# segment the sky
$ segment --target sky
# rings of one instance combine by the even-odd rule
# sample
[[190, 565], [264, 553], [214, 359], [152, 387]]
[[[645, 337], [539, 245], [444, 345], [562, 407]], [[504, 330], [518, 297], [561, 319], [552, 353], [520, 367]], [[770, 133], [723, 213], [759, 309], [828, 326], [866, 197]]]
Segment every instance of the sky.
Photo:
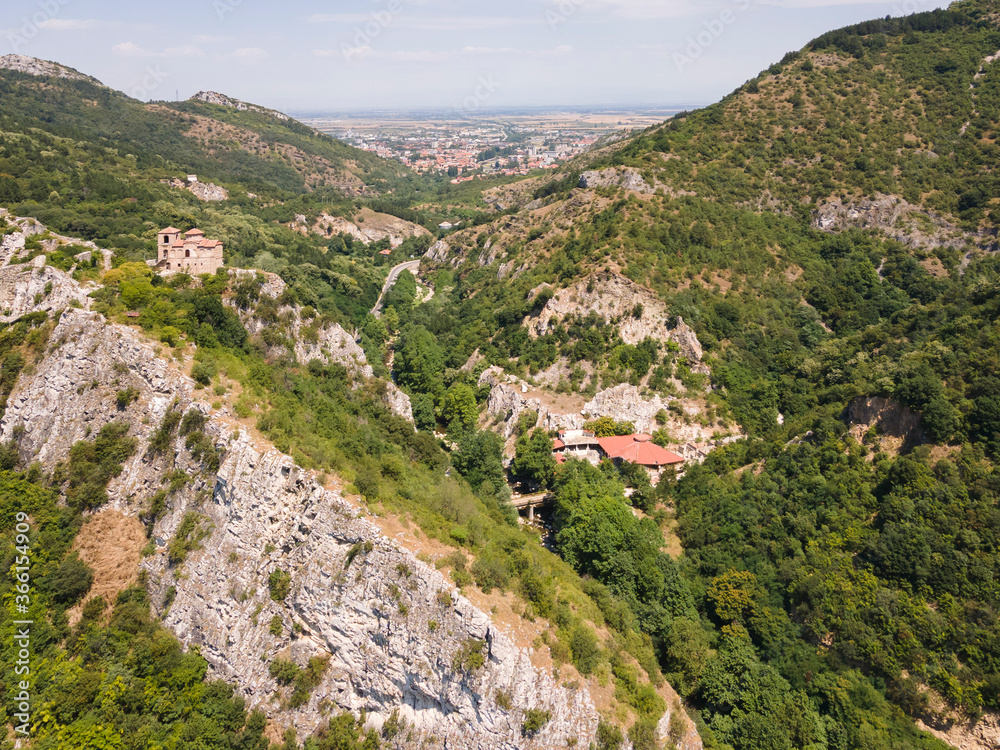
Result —
[[701, 105], [713, 103], [791, 51], [825, 31], [876, 17], [905, 15], [948, 5], [935, 0], [614, 0], [357, 0], [342, 2], [243, 0], [173, 0], [157, 3], [116, 0], [5, 0], [0, 19], [0, 54], [16, 53], [64, 63], [140, 100], [183, 100], [201, 90], [211, 90], [291, 113], [437, 108], [472, 113], [521, 106], [642, 106]]

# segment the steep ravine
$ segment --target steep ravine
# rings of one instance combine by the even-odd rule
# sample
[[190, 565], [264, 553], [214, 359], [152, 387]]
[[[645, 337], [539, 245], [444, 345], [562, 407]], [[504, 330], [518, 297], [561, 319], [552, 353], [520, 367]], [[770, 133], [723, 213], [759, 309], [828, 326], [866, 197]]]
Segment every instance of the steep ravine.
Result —
[[[519, 648], [507, 634], [457, 591], [444, 576], [389, 539], [336, 492], [324, 488], [312, 476], [239, 423], [197, 399], [194, 383], [134, 328], [110, 323], [94, 312], [70, 307], [60, 313], [45, 356], [22, 374], [0, 425], [0, 440], [17, 440], [22, 462], [39, 461], [47, 470], [65, 458], [74, 441], [91, 438], [109, 421], [127, 420], [140, 446], [108, 488], [112, 506], [131, 516], [142, 513], [169, 473], [179, 468], [193, 479], [168, 497], [166, 513], [155, 524], [156, 553], [144, 559], [150, 591], [166, 623], [188, 647], [197, 647], [210, 664], [210, 673], [235, 683], [250, 705], [264, 710], [278, 727], [295, 726], [301, 739], [342, 709], [366, 714], [369, 724], [377, 727], [395, 711], [409, 724], [414, 748], [426, 737], [447, 748], [517, 748], [586, 747], [594, 739], [599, 717], [586, 687], [560, 683], [547, 671], [533, 666], [529, 648]], [[214, 474], [193, 458], [178, 435], [163, 455], [148, 455], [149, 440], [170, 408], [185, 412], [193, 407], [207, 414], [205, 430], [223, 456]], [[285, 708], [290, 688], [280, 688], [267, 669], [276, 656], [304, 664], [312, 655], [330, 660], [321, 682], [302, 707]], [[170, 567], [166, 548], [185, 516], [192, 512], [207, 534], [182, 564]], [[535, 737], [524, 737], [520, 728], [526, 711], [535, 708], [551, 712], [551, 718]], [[457, 651], [482, 640], [485, 665], [468, 671], [456, 663]], [[276, 568], [291, 574], [290, 592], [280, 602], [271, 598], [267, 579]], [[140, 398], [122, 410], [115, 400], [117, 390], [136, 387]], [[692, 727], [680, 746], [692, 750], [702, 746]], [[281, 621], [281, 635], [270, 632], [274, 617]], [[19, 283], [16, 275], [0, 283]]]

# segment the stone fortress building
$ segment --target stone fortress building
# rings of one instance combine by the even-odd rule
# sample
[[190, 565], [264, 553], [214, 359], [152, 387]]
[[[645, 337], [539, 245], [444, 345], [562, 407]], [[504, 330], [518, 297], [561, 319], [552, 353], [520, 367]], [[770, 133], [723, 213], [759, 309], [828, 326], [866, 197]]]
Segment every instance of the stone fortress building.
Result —
[[159, 232], [156, 268], [160, 273], [184, 272], [197, 275], [205, 273], [214, 274], [218, 268], [223, 267], [223, 242], [206, 239], [203, 231], [194, 228], [182, 234], [180, 230], [173, 227], [168, 227]]

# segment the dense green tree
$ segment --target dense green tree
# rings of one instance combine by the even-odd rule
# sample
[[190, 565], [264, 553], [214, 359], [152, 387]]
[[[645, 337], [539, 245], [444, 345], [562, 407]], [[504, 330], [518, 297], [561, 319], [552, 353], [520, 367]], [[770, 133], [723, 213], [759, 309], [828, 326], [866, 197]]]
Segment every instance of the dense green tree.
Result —
[[553, 441], [546, 432], [540, 429], [534, 429], [530, 435], [522, 435], [517, 439], [515, 447], [515, 454], [511, 467], [513, 474], [521, 480], [543, 487], [549, 487], [553, 482], [557, 466], [553, 453]]
[[457, 423], [461, 429], [468, 430], [474, 428], [478, 419], [479, 413], [473, 388], [464, 382], [454, 382], [444, 394], [442, 410], [443, 421], [448, 424]]

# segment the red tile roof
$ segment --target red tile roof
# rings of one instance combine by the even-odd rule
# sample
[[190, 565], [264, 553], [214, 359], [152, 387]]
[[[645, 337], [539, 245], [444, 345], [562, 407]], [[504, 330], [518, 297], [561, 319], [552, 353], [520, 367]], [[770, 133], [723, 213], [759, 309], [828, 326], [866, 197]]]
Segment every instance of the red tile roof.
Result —
[[388, 249], [383, 249], [385, 250], [380, 251], [380, 255], [391, 255], [392, 251]]
[[680, 456], [664, 449], [651, 442], [651, 436], [642, 434], [599, 438], [598, 441], [604, 453], [610, 458], [618, 458], [644, 466], [661, 466], [681, 463], [685, 460]]
[[201, 229], [194, 228], [184, 233], [186, 237], [196, 235], [201, 236], [205, 234]]
[[180, 232], [180, 230], [171, 226], [164, 229], [159, 233], [168, 233], [175, 234]]
[[559, 450], [565, 448], [566, 444], [560, 439], [558, 438], [553, 441], [553, 450]]

